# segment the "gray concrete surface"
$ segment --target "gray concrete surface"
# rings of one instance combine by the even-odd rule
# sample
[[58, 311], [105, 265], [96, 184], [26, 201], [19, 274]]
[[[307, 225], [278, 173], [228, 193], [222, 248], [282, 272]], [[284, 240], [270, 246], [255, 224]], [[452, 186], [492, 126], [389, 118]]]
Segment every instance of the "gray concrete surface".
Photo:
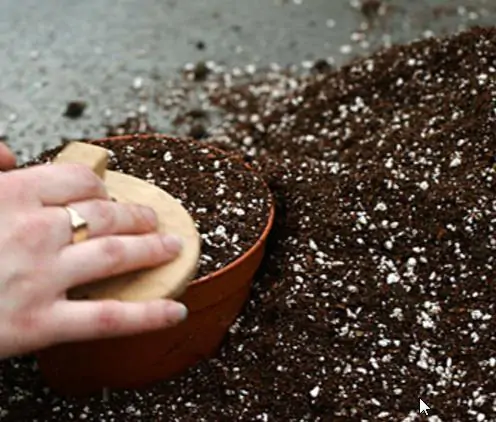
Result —
[[[8, 142], [18, 153], [22, 161], [46, 147], [59, 144], [61, 137], [99, 136], [103, 134], [104, 114], [111, 112], [113, 121], [118, 122], [144, 102], [148, 107], [151, 118], [163, 132], [168, 130], [163, 111], [155, 109], [153, 103], [140, 99], [133, 89], [133, 80], [138, 77], [143, 79], [142, 97], [156, 89], [165, 79], [175, 77], [177, 70], [187, 63], [210, 59], [230, 66], [256, 63], [262, 66], [272, 62], [285, 64], [320, 58], [332, 57], [339, 66], [349, 57], [341, 52], [343, 45], [354, 46], [353, 53], [363, 53], [385, 43], [406, 41], [433, 33], [450, 33], [474, 24], [488, 25], [495, 22], [494, 0], [463, 0], [383, 1], [391, 6], [366, 39], [371, 47], [352, 41], [365, 16], [356, 8], [359, 0], [53, 0], [0, 0], [0, 131], [8, 135]], [[82, 118], [73, 121], [62, 116], [67, 101], [82, 99], [89, 104]], [[433, 13], [436, 6], [447, 8], [439, 17]], [[207, 48], [200, 50], [195, 44], [202, 40]]]

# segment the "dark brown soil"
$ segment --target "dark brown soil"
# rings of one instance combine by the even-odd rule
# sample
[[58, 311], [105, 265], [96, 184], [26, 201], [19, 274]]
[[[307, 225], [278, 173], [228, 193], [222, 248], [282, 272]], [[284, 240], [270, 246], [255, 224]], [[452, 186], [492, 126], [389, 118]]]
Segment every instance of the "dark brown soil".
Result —
[[147, 118], [147, 116], [142, 114], [137, 114], [139, 115], [129, 117], [123, 122], [117, 125], [107, 127], [106, 135], [110, 137], [111, 136], [120, 136], [126, 134], [137, 134], [154, 133], [158, 132], [155, 127], [151, 125]]
[[82, 101], [72, 101], [67, 104], [67, 105], [66, 109], [63, 115], [69, 118], [74, 119], [78, 118], [82, 116], [87, 106], [86, 102]]
[[[202, 239], [202, 251], [197, 278], [202, 277], [229, 264], [246, 252], [258, 239], [267, 225], [271, 201], [270, 195], [261, 178], [245, 166], [243, 162], [230, 156], [219, 150], [194, 142], [167, 137], [153, 137], [142, 140], [138, 137], [131, 142], [119, 140], [90, 142], [108, 149], [113, 152], [107, 169], [120, 171], [147, 181], [160, 187], [181, 201], [196, 222]], [[27, 166], [52, 160], [62, 147], [58, 147], [45, 152], [36, 159], [26, 164]]]
[[200, 40], [195, 43], [196, 48], [199, 50], [205, 50], [206, 48], [206, 44], [205, 42]]
[[198, 140], [204, 139], [208, 137], [208, 133], [204, 125], [200, 123], [199, 123], [192, 125], [188, 135], [192, 138]]
[[202, 81], [206, 80], [211, 71], [205, 62], [198, 62], [195, 67], [194, 70], [194, 80], [197, 81]]
[[383, 3], [379, 0], [362, 0], [360, 7], [360, 9], [362, 13], [366, 18], [371, 20], [375, 18], [378, 14], [381, 7]]
[[99, 399], [63, 401], [44, 388], [30, 358], [9, 360], [0, 365], [0, 404], [8, 421], [110, 420], [119, 421], [153, 420], [170, 421], [373, 421], [410, 422], [427, 419], [418, 415], [420, 397], [431, 407], [429, 421], [496, 421], [496, 198], [496, 111], [496, 29], [476, 29], [445, 39], [431, 39], [387, 50], [336, 71], [317, 73], [305, 78], [275, 77], [230, 88], [212, 80], [205, 85], [213, 104], [209, 114], [224, 109], [223, 124], [210, 128], [215, 138], [208, 141], [245, 154], [262, 171], [277, 201], [277, 216], [266, 261], [257, 278], [250, 301], [231, 331], [216, 359], [203, 363], [175, 381], [167, 381], [142, 391], [115, 392], [106, 404]]

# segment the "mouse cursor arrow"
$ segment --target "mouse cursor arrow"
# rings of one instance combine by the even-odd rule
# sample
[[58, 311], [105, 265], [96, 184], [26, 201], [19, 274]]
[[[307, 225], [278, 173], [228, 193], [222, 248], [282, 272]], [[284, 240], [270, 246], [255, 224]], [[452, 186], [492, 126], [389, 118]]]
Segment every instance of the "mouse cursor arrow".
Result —
[[419, 412], [420, 414], [425, 413], [427, 416], [428, 414], [428, 410], [430, 410], [430, 407], [421, 399], [419, 399]]

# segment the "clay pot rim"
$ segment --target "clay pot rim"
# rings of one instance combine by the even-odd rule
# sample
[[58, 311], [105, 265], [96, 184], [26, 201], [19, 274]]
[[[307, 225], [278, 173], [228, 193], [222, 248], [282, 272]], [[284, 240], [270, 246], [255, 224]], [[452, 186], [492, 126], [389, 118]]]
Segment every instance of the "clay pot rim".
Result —
[[[245, 260], [255, 253], [259, 248], [261, 244], [265, 242], [272, 228], [275, 217], [275, 208], [274, 199], [269, 187], [261, 175], [247, 163], [243, 161], [238, 157], [234, 156], [230, 156], [231, 159], [237, 160], [243, 164], [247, 169], [260, 177], [260, 179], [266, 190], [271, 203], [267, 222], [263, 231], [254, 244], [245, 252], [233, 261], [221, 268], [202, 277], [193, 279], [189, 282], [188, 286], [192, 286], [202, 284], [216, 278], [229, 271], [233, 268], [239, 265]], [[121, 135], [89, 139], [89, 142], [123, 141], [142, 140], [152, 138], [168, 138], [175, 139], [179, 141], [187, 141], [202, 146], [202, 142], [186, 137], [180, 137], [156, 132], [158, 133], [135, 134]], [[229, 155], [228, 152], [214, 146], [208, 145], [207, 147], [216, 151]]]

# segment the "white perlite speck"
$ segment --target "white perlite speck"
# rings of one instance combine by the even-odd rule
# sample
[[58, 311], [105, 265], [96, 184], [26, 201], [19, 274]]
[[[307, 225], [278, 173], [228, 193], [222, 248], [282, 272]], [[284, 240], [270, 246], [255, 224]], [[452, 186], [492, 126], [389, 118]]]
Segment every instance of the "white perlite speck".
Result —
[[310, 239], [309, 241], [309, 245], [312, 250], [317, 251], [318, 251], [318, 247], [314, 240]]
[[311, 397], [315, 398], [319, 395], [320, 389], [320, 388], [321, 387], [317, 386], [313, 388], [310, 392]]
[[140, 90], [143, 86], [143, 79], [140, 77], [136, 77], [133, 81], [133, 88], [136, 90]]
[[386, 211], [387, 209], [387, 207], [385, 203], [383, 202], [379, 202], [374, 209], [375, 210], [382, 211]]
[[327, 19], [326, 24], [327, 27], [330, 28], [334, 28], [336, 24], [336, 21], [335, 20], [330, 18], [331, 19]]
[[163, 160], [166, 162], [170, 162], [173, 158], [171, 153], [172, 152], [168, 151], [166, 152], [165, 152], [163, 156]]
[[477, 320], [481, 319], [483, 314], [482, 313], [480, 310], [473, 310], [471, 313], [471, 315], [472, 319]]
[[392, 241], [389, 240], [384, 243], [384, 247], [388, 250], [392, 250], [393, 249], [393, 245]]
[[433, 329], [435, 328], [435, 324], [433, 320], [429, 315], [428, 313], [421, 311], [419, 316], [418, 314], [417, 317], [417, 323], [426, 329]]
[[402, 320], [403, 318], [403, 312], [401, 308], [395, 307], [390, 315], [391, 318], [396, 318], [394, 319]]
[[236, 208], [232, 211], [237, 215], [240, 216], [244, 216], [246, 214], [244, 210], [240, 208]]
[[424, 191], [428, 189], [429, 187], [429, 183], [426, 181], [422, 181], [419, 185], [420, 189], [424, 190]]
[[220, 236], [225, 236], [226, 234], [226, 228], [223, 226], [221, 225], [217, 227], [215, 231], [215, 235]]
[[458, 155], [451, 160], [449, 167], [452, 168], [454, 168], [460, 166], [462, 161], [461, 160], [461, 159]]
[[396, 283], [400, 281], [400, 276], [396, 273], [389, 273], [387, 277], [387, 284], [392, 284]]

